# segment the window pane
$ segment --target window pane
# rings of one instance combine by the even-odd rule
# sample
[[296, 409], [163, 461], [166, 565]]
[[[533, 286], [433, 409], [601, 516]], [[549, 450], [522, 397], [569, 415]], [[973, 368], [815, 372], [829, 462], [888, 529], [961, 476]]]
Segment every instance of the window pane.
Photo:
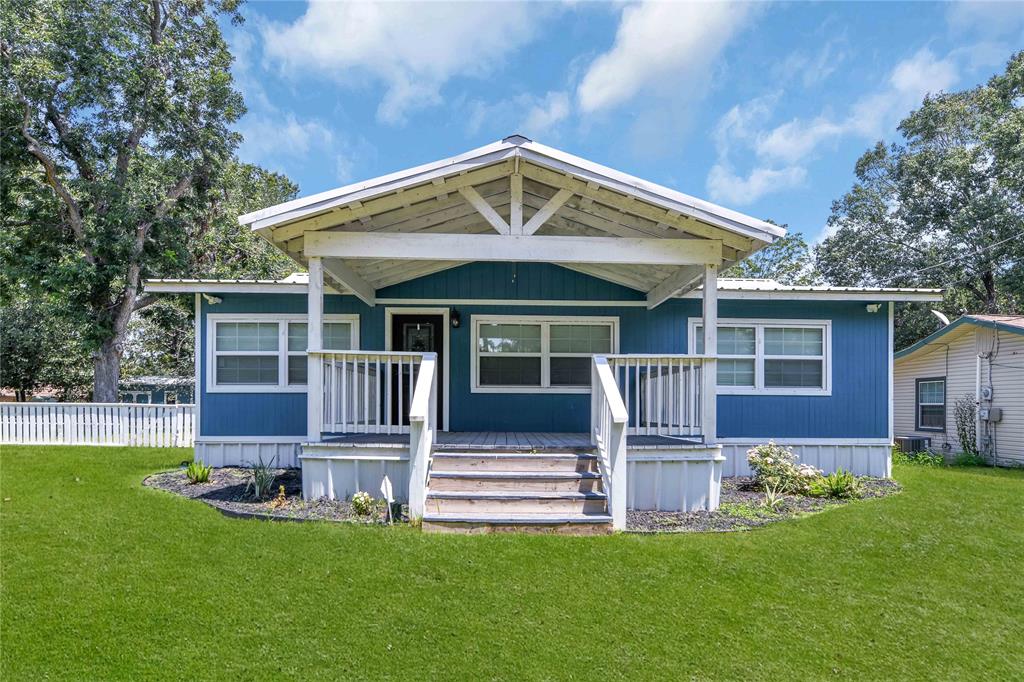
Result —
[[[755, 355], [756, 349], [756, 331], [754, 327], [718, 327], [718, 354], [735, 355]], [[695, 354], [704, 354], [703, 327], [698, 325], [695, 329]]]
[[350, 350], [352, 346], [352, 334], [351, 323], [345, 322], [332, 322], [323, 324], [323, 348], [327, 350]]
[[929, 381], [919, 383], [918, 387], [919, 393], [919, 403], [924, 404], [937, 404], [942, 405], [944, 402], [944, 381]]
[[480, 357], [480, 386], [541, 386], [541, 357], [495, 357]]
[[594, 325], [574, 324], [576, 325], [550, 325], [550, 350], [554, 353], [611, 353], [611, 325]]
[[222, 322], [216, 324], [216, 349], [220, 351], [278, 351], [278, 323], [250, 322]]
[[718, 360], [717, 365], [717, 384], [720, 386], [740, 386], [753, 387], [755, 380], [755, 360], [753, 359], [734, 359]]
[[218, 384], [262, 384], [276, 385], [278, 381], [278, 356], [218, 356], [216, 362], [216, 380]]
[[308, 340], [307, 335], [308, 331], [308, 327], [306, 323], [289, 323], [288, 328], [288, 351], [306, 351], [308, 347]]
[[553, 357], [550, 361], [550, 380], [552, 386], [589, 386], [591, 382], [591, 366], [593, 361], [588, 357]]
[[765, 360], [764, 364], [765, 382], [765, 387], [792, 387], [796, 388], [807, 387], [823, 387], [823, 362], [819, 360]]
[[[718, 332], [718, 339], [717, 346], [719, 354], [734, 355], [754, 355], [756, 339], [755, 329], [751, 327], [719, 327]], [[701, 337], [701, 346], [704, 341]]]
[[819, 328], [776, 328], [768, 327], [764, 329], [765, 341], [765, 355], [800, 355], [819, 356], [823, 354], [823, 330]]
[[307, 356], [303, 355], [294, 355], [288, 357], [288, 384], [293, 385], [303, 385], [307, 383], [308, 365], [307, 360]]
[[945, 410], [943, 406], [939, 405], [922, 405], [920, 408], [920, 427], [927, 428], [944, 428], [945, 420]]
[[502, 352], [535, 353], [541, 352], [541, 326], [528, 324], [481, 324], [479, 328], [479, 350], [485, 352]]

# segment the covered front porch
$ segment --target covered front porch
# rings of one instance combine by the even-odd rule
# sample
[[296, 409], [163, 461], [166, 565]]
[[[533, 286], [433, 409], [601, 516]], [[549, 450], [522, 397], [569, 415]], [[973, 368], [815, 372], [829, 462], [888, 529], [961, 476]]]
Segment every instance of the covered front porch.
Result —
[[[607, 514], [616, 528], [623, 528], [632, 481], [651, 480], [653, 505], [661, 504], [661, 490], [688, 486], [664, 483], [661, 471], [697, 461], [708, 467], [698, 475], [705, 491], [696, 502], [672, 502], [690, 508], [715, 508], [721, 457], [716, 442], [717, 273], [783, 234], [781, 229], [515, 136], [467, 154], [252, 214], [240, 219], [308, 268], [307, 434], [302, 457], [308, 495], [347, 496], [350, 484], [373, 490], [359, 475], [371, 462], [406, 491], [412, 517], [423, 517], [431, 491], [432, 462], [444, 453], [563, 451], [591, 455], [601, 486], [587, 495], [607, 497]], [[544, 292], [536, 299], [504, 299], [475, 294], [457, 301], [423, 289], [404, 299], [378, 293], [472, 263], [541, 265], [573, 271], [631, 290], [633, 299], [608, 302], [578, 291]], [[671, 353], [620, 353], [618, 334], [635, 334], [628, 324], [645, 324], [656, 308], [700, 287], [699, 319], [704, 355], [674, 345]], [[371, 309], [384, 303], [387, 328], [382, 347], [343, 351], [327, 349], [324, 342], [325, 292], [353, 296]], [[432, 315], [429, 349], [396, 346], [389, 325], [402, 312]], [[597, 329], [590, 350], [555, 348], [555, 334], [573, 324]], [[553, 430], [523, 429], [523, 411], [542, 409]], [[448, 429], [471, 410], [489, 426], [470, 433]], [[461, 320], [454, 306], [466, 306], [472, 336], [451, 347]], [[470, 376], [454, 372], [452, 359], [460, 353], [472, 355]], [[645, 315], [600, 315], [599, 305], [612, 311], [626, 306]], [[540, 329], [535, 336], [516, 337], [515, 326]], [[685, 329], [685, 320], [665, 315], [666, 323]], [[485, 321], [494, 327], [486, 341], [478, 333]], [[573, 314], [551, 315], [551, 306], [560, 306]]]

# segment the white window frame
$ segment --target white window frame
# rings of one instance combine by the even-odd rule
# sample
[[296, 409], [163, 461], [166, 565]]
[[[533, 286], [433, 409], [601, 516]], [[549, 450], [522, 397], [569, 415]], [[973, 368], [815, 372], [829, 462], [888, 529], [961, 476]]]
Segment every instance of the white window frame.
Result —
[[[832, 392], [832, 320], [783, 319], [767, 318], [719, 318], [717, 327], [755, 327], [755, 382], [753, 387], [733, 386], [717, 386], [716, 390], [719, 395], [778, 395], [801, 396], [830, 396]], [[814, 387], [765, 387], [764, 369], [765, 359], [812, 360], [823, 360], [823, 387]], [[764, 332], [765, 328], [800, 328], [821, 329], [823, 333], [823, 356], [773, 355], [766, 355], [764, 351]], [[702, 325], [702, 318], [690, 318], [688, 322], [688, 348], [691, 355], [696, 353], [696, 329]], [[748, 358], [752, 356], [718, 355], [721, 359]]]
[[[470, 315], [472, 352], [471, 371], [471, 393], [529, 394], [543, 393], [566, 394], [590, 394], [591, 386], [551, 386], [550, 381], [550, 358], [555, 357], [580, 357], [582, 354], [568, 353], [550, 353], [550, 326], [555, 325], [606, 325], [611, 327], [611, 354], [617, 353], [619, 345], [619, 318], [615, 316], [551, 316], [519, 315]], [[479, 328], [480, 324], [539, 324], [541, 328], [541, 352], [528, 354], [479, 353]], [[479, 365], [481, 357], [504, 355], [508, 357], [541, 357], [541, 386], [480, 386], [479, 381]]]
[[[288, 384], [288, 356], [306, 355], [306, 352], [288, 351], [288, 323], [308, 323], [307, 314], [211, 313], [206, 316], [206, 347], [205, 351], [206, 373], [206, 393], [307, 393], [308, 384]], [[216, 359], [218, 355], [276, 355], [278, 359], [278, 384], [225, 384], [221, 385], [216, 383]], [[278, 351], [216, 351], [216, 324], [235, 322], [265, 323], [276, 322], [278, 326]], [[322, 322], [347, 322], [351, 324], [351, 350], [359, 350], [359, 314], [325, 314]]]

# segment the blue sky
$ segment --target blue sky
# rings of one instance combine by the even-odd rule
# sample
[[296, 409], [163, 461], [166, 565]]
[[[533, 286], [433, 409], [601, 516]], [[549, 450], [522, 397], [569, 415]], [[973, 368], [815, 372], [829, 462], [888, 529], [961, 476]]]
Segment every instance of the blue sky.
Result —
[[898, 121], [928, 93], [969, 88], [1002, 70], [1012, 51], [1024, 47], [1024, 3], [755, 3], [385, 3], [373, 4], [252, 2], [242, 7], [246, 23], [224, 28], [236, 60], [233, 71], [250, 110], [238, 125], [245, 138], [240, 157], [290, 176], [305, 195], [453, 155], [515, 133], [755, 216], [788, 224], [811, 240], [821, 238], [832, 202], [852, 186], [854, 161], [877, 140], [896, 140]]

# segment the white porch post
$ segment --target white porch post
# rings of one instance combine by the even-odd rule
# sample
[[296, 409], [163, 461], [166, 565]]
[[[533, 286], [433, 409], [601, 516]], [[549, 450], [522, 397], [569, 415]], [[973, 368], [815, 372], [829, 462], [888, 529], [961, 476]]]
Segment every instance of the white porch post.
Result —
[[[323, 271], [321, 257], [309, 257], [308, 262], [309, 283], [308, 288], [307, 329], [308, 351], [322, 351], [323, 305]], [[318, 442], [321, 438], [323, 407], [323, 390], [322, 361], [319, 356], [310, 354], [307, 359], [307, 441]]]
[[[703, 312], [702, 317], [704, 354], [708, 356], [717, 356], [717, 323], [718, 319], [717, 302], [717, 264], [705, 264], [703, 290]], [[702, 373], [702, 430], [705, 443], [712, 444], [717, 440], [717, 396], [716, 392], [717, 360], [713, 358], [704, 362]]]

